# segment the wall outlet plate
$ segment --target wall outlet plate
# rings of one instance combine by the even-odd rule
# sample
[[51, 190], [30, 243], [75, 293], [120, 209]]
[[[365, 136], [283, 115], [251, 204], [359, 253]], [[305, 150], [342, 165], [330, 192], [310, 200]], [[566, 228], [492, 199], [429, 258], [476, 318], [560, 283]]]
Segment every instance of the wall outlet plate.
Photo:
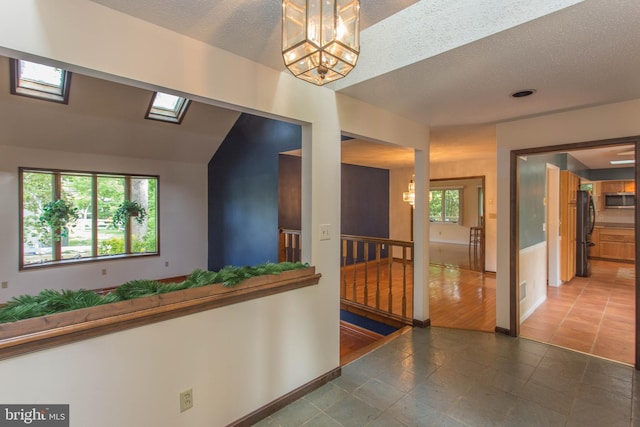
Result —
[[180, 393], [180, 412], [183, 412], [193, 407], [193, 392], [191, 388], [187, 390]]

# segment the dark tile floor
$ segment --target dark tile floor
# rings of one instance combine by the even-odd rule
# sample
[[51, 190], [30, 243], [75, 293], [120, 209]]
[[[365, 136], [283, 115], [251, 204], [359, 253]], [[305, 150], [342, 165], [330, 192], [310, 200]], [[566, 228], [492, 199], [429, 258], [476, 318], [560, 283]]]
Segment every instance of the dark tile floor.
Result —
[[634, 368], [591, 356], [521, 338], [512, 338], [496, 334], [433, 327], [425, 329], [413, 329], [374, 351], [343, 367], [341, 376], [260, 422], [259, 426], [496, 426], [571, 426], [590, 427], [640, 426], [640, 390]]

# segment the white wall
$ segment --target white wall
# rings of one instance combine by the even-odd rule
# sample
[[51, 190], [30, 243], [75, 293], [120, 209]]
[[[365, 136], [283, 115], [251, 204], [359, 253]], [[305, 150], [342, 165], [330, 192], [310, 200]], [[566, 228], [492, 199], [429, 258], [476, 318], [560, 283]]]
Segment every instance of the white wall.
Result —
[[431, 181], [431, 189], [437, 189], [463, 187], [462, 214], [462, 220], [460, 224], [442, 223], [431, 223], [430, 232], [430, 242], [448, 243], [469, 245], [470, 227], [478, 226], [478, 186], [481, 180], [463, 180], [443, 181]]
[[[339, 239], [319, 240], [320, 224], [330, 224], [332, 237], [340, 231], [340, 129], [377, 140], [400, 144], [405, 140], [428, 149], [428, 129], [379, 110], [344, 98], [325, 88], [320, 88], [229, 53], [85, 0], [24, 0], [0, 3], [0, 54], [21, 58], [51, 58], [51, 63], [73, 71], [153, 89], [169, 89], [205, 103], [286, 119], [303, 124], [303, 250], [306, 258], [323, 275], [319, 285], [178, 319], [167, 321], [0, 362], [0, 401], [5, 403], [62, 402], [71, 404], [73, 425], [109, 426], [181, 426], [224, 425], [339, 366]], [[182, 415], [178, 411], [178, 392], [193, 386], [195, 407]], [[162, 206], [162, 220], [179, 213], [184, 222], [184, 212], [179, 205]], [[2, 242], [17, 238], [17, 230], [2, 229]], [[199, 235], [193, 239], [204, 247], [206, 237], [198, 225]], [[95, 160], [77, 159], [76, 169]], [[179, 174], [182, 169], [174, 167], [163, 174]], [[17, 214], [1, 211], [9, 220]], [[207, 213], [204, 205], [198, 217]], [[17, 250], [17, 245], [9, 245], [9, 250]], [[428, 172], [428, 163], [420, 168]], [[173, 190], [163, 185], [161, 191]]]
[[520, 301], [520, 322], [522, 322], [542, 304], [546, 298], [547, 294], [547, 271], [546, 267], [547, 261], [547, 246], [546, 241], [523, 249], [519, 252], [519, 269], [520, 277], [517, 284], [526, 283], [526, 297]]
[[[0, 303], [18, 295], [37, 293], [44, 288], [55, 289], [93, 289], [118, 285], [132, 279], [144, 278], [153, 279], [187, 274], [197, 268], [207, 268], [207, 241], [201, 237], [207, 228], [207, 165], [139, 159], [4, 146], [0, 146], [0, 193], [5, 202], [0, 205], [0, 281], [8, 281], [8, 289], [0, 289]], [[160, 255], [133, 259], [80, 263], [72, 265], [28, 269], [18, 272], [19, 254], [19, 236], [17, 226], [19, 222], [18, 167], [50, 168], [104, 172], [159, 175]], [[107, 270], [107, 275], [101, 275], [102, 268]]]
[[485, 257], [485, 269], [488, 271], [496, 271], [498, 267], [496, 253], [496, 240], [498, 219], [499, 217], [502, 225], [502, 217], [497, 215], [497, 206], [496, 201], [497, 197], [496, 176], [497, 167], [495, 158], [482, 158], [472, 161], [464, 161], [440, 162], [432, 164], [430, 168], [431, 172], [430, 178], [434, 179], [475, 176], [485, 176], [485, 247], [486, 252]]
[[[510, 224], [510, 154], [511, 150], [599, 140], [620, 137], [640, 135], [640, 99], [618, 103], [541, 116], [533, 118], [508, 122], [497, 125], [498, 166], [497, 177], [498, 215], [500, 226], [497, 231], [497, 257], [498, 261], [496, 299], [497, 309], [497, 327], [509, 329], [509, 298], [510, 286], [509, 282]], [[520, 280], [529, 279], [520, 275]]]
[[[389, 234], [389, 239], [411, 241], [411, 211], [413, 208], [406, 202], [402, 201], [402, 193], [408, 191], [408, 185], [414, 172], [413, 168], [403, 168], [399, 169], [391, 169], [389, 172], [389, 221], [390, 225]], [[401, 257], [401, 251], [394, 253], [394, 257]]]
[[[324, 329], [316, 325], [322, 309], [317, 302], [325, 298], [321, 287], [314, 286], [95, 338], [7, 360], [0, 362], [0, 400], [3, 404], [48, 403], [70, 403], [71, 426], [112, 427], [164, 426], [169, 427], [224, 426], [326, 371], [325, 359], [328, 345]], [[190, 388], [194, 391], [194, 408], [183, 413], [179, 411], [179, 393]]]

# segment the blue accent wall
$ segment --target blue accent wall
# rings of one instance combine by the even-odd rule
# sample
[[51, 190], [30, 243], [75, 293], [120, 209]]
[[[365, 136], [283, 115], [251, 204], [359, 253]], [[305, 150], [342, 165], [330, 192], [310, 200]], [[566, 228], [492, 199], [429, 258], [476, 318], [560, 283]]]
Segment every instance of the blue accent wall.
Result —
[[208, 265], [209, 270], [218, 270], [226, 265], [252, 265], [270, 261], [278, 262], [278, 186], [279, 152], [301, 148], [301, 126], [246, 114], [242, 114], [238, 119], [208, 165], [208, 213], [209, 221], [208, 240], [209, 244]]
[[389, 234], [389, 171], [384, 169], [342, 164], [341, 171], [341, 214], [342, 234], [355, 235], [373, 237], [388, 238]]
[[542, 227], [545, 222], [546, 208], [544, 204], [544, 200], [546, 192], [546, 164], [549, 163], [561, 167], [567, 160], [560, 154], [551, 154], [547, 155], [540, 155], [528, 156], [527, 160], [519, 159], [519, 232], [520, 250], [542, 242], [546, 240], [546, 234]]
[[623, 168], [594, 169], [589, 171], [589, 179], [593, 181], [614, 180], [635, 180], [635, 169], [632, 167], [625, 167]]
[[[386, 238], [389, 238], [389, 170], [383, 169], [341, 164], [341, 234]], [[300, 203], [301, 158], [292, 156], [280, 155], [280, 202], [279, 223], [282, 228], [300, 229], [301, 208]], [[358, 250], [358, 261], [363, 261], [363, 248], [361, 244]], [[369, 259], [375, 259], [375, 249], [370, 247]], [[382, 258], [388, 256], [386, 247], [381, 253]], [[352, 246], [348, 246], [348, 257], [351, 258]]]
[[279, 228], [283, 228], [295, 230], [301, 230], [301, 158], [296, 156], [284, 155], [279, 155], [279, 204], [278, 220]]

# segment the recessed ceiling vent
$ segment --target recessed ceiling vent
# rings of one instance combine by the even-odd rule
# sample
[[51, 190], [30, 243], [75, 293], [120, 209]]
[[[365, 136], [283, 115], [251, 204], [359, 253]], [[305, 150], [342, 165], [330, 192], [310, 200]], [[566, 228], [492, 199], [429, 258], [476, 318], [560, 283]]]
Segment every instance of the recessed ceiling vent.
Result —
[[536, 94], [536, 90], [532, 89], [525, 89], [527, 90], [522, 90], [515, 92], [511, 94], [511, 97], [518, 98], [526, 97], [534, 94], [535, 92]]

